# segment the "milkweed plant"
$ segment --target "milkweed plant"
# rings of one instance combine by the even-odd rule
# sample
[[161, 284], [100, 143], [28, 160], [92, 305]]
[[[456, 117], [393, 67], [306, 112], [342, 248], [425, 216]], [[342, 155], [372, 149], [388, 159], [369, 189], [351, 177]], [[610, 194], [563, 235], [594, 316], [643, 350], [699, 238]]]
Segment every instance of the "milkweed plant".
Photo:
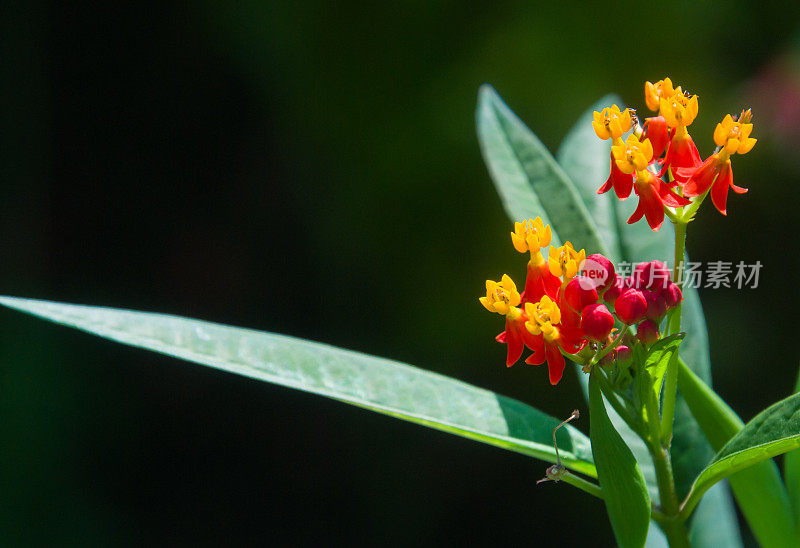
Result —
[[[714, 153], [703, 159], [689, 130], [698, 114], [699, 98], [666, 79], [644, 85], [645, 104], [653, 115], [642, 118], [618, 98], [608, 95], [581, 117], [554, 157], [488, 85], [481, 87], [476, 115], [478, 137], [488, 169], [510, 218], [510, 245], [527, 259], [523, 285], [507, 274], [486, 282], [480, 305], [504, 319], [497, 341], [505, 346], [505, 366], [526, 363], [548, 373], [540, 378], [557, 388], [569, 363], [574, 364], [588, 401], [588, 418], [575, 411], [563, 421], [523, 403], [459, 381], [398, 362], [285, 336], [167, 315], [10, 297], [0, 298], [5, 306], [124, 343], [265, 381], [295, 388], [547, 461], [539, 490], [566, 484], [603, 500], [617, 543], [623, 547], [660, 546], [737, 546], [742, 544], [730, 492], [758, 542], [765, 547], [800, 546], [800, 387], [746, 423], [711, 389], [707, 331], [685, 250], [686, 231], [708, 197], [717, 211], [726, 216], [729, 191], [742, 195], [748, 190], [733, 183], [732, 157], [748, 153], [755, 144], [751, 110], [725, 115], [712, 131], [700, 132], [699, 144], [715, 143]], [[759, 269], [739, 264], [734, 283], [754, 283]], [[588, 419], [589, 437], [572, 425]], [[772, 457], [785, 454], [783, 475]]]

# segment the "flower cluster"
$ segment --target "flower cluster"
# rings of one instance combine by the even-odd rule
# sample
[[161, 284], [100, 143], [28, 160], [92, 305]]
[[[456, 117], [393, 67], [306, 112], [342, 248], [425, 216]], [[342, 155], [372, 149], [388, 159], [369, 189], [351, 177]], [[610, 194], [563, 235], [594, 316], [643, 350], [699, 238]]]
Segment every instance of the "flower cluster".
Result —
[[[510, 238], [516, 251], [529, 254], [524, 292], [519, 293], [513, 280], [505, 273], [500, 281], [486, 280], [486, 295], [478, 300], [488, 310], [506, 317], [505, 329], [496, 339], [507, 346], [507, 365], [511, 366], [519, 360], [525, 347], [533, 351], [525, 363], [536, 365], [547, 363], [550, 381], [554, 386], [561, 380], [565, 366], [565, 354], [582, 363], [602, 353], [609, 360], [618, 359], [625, 360], [631, 345], [620, 346], [620, 337], [613, 337], [617, 325], [627, 332], [627, 326], [638, 324], [637, 335], [642, 344], [650, 344], [659, 337], [658, 325], [668, 310], [677, 306], [682, 298], [679, 287], [669, 280], [669, 273], [663, 263], [657, 261], [641, 264], [629, 278], [618, 276], [610, 260], [600, 254], [586, 255], [584, 250], [576, 251], [569, 241], [559, 248], [551, 245], [551, 229], [538, 218], [516, 223]], [[547, 260], [541, 252], [549, 247]]]
[[666, 214], [673, 214], [668, 208], [681, 208], [693, 203], [692, 198], [703, 199], [709, 191], [715, 207], [723, 214], [727, 214], [726, 207], [728, 187], [740, 194], [748, 191], [733, 184], [730, 155], [750, 152], [757, 140], [750, 137], [753, 128], [749, 109], [736, 116], [726, 115], [716, 128], [712, 137], [718, 148], [704, 162], [687, 128], [694, 122], [699, 111], [698, 96], [674, 86], [668, 77], [655, 83], [645, 82], [645, 100], [648, 108], [658, 114], [645, 119], [642, 127], [632, 109], [621, 110], [616, 104], [594, 113], [593, 127], [599, 139], [612, 140], [610, 176], [597, 192], [603, 194], [613, 188], [619, 199], [626, 200], [632, 191], [640, 198], [637, 208], [627, 222], [632, 224], [644, 217], [654, 232], [660, 228]]

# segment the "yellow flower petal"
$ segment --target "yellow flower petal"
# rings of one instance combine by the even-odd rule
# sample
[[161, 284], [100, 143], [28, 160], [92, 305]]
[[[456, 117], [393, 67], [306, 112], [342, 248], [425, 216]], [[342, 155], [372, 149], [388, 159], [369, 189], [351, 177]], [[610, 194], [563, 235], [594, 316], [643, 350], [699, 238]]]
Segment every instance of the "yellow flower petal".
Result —
[[[724, 145], [728, 134], [728, 130], [724, 124], [724, 120], [722, 123], [718, 123], [714, 131], [713, 138], [716, 145], [720, 147]], [[730, 117], [726, 114], [726, 118]]]
[[740, 154], [745, 154], [749, 152], [757, 142], [757, 139], [753, 138], [748, 138], [743, 140], [739, 147], [737, 151]]
[[550, 245], [552, 236], [551, 232], [551, 228], [549, 224], [544, 228], [542, 237], [540, 237], [540, 246], [543, 247]]
[[524, 253], [528, 251], [528, 247], [525, 239], [520, 236], [517, 233], [513, 232], [509, 234], [511, 234], [512, 243], [515, 249], [520, 253]]

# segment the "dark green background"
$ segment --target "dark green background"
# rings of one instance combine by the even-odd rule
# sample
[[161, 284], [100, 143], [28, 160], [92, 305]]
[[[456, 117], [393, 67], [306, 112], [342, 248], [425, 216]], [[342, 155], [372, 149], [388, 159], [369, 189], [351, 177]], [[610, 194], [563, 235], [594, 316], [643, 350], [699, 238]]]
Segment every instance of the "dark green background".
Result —
[[[507, 272], [521, 280], [525, 259], [510, 246], [508, 222], [482, 163], [474, 133], [473, 111], [478, 85], [488, 80], [553, 150], [581, 111], [610, 90], [643, 108], [642, 83], [668, 75], [701, 96], [701, 112], [692, 129], [703, 154], [710, 153], [712, 127], [726, 113], [753, 104], [759, 143], [751, 154], [734, 160], [735, 181], [751, 193], [730, 197], [728, 219], [706, 206], [690, 230], [688, 246], [694, 260], [764, 263], [758, 290], [702, 290], [710, 333], [715, 384], [745, 419], [788, 393], [797, 369], [797, 234], [800, 65], [791, 54], [799, 11], [771, 2], [684, 3], [590, 8], [530, 2], [275, 3], [230, 3], [17, 3], [1, 10], [2, 74], [0, 162], [4, 192], [0, 205], [1, 292], [8, 294], [167, 312], [290, 334], [406, 361], [521, 399], [560, 417], [586, 407], [573, 374], [553, 389], [541, 368], [503, 365], [504, 349], [493, 340], [502, 323], [476, 303], [485, 279]], [[323, 399], [116, 345], [6, 311], [0, 313], [0, 536], [5, 544], [279, 543], [308, 545], [340, 541], [377, 544], [538, 543], [614, 543], [601, 504], [564, 485], [535, 485], [546, 464]]]

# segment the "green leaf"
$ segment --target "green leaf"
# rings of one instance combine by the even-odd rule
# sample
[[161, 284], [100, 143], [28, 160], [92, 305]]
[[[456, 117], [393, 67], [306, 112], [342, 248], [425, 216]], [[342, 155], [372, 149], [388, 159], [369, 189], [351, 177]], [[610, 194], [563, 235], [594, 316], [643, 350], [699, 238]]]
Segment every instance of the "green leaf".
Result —
[[571, 241], [577, 249], [585, 248], [589, 254], [604, 249], [596, 228], [577, 190], [543, 144], [506, 105], [491, 86], [485, 84], [480, 88], [476, 116], [477, 132], [483, 156], [507, 213], [512, 222], [540, 216], [544, 222], [550, 224], [555, 242]]
[[685, 333], [678, 333], [659, 340], [650, 347], [648, 355], [645, 362], [645, 368], [653, 379], [652, 388], [656, 402], [660, 401], [661, 393], [665, 375], [669, 364], [675, 356], [679, 346], [685, 337]]
[[594, 459], [597, 469], [599, 483], [603, 490], [603, 496], [617, 542], [624, 548], [630, 547], [639, 548], [645, 545], [648, 534], [651, 510], [648, 489], [641, 470], [634, 456], [608, 417], [599, 385], [595, 378], [591, 378], [589, 384], [590, 434]]
[[800, 394], [795, 394], [771, 406], [760, 413], [752, 420], [721, 449], [710, 463], [701, 473], [695, 482], [684, 506], [686, 512], [690, 512], [708, 488], [719, 481], [764, 460], [800, 447]]
[[[592, 112], [614, 104], [625, 107], [619, 97], [610, 94], [585, 111], [564, 140], [557, 154], [559, 162], [576, 186], [594, 216], [599, 219], [614, 219], [613, 231], [607, 222], [599, 227], [603, 239], [612, 238], [607, 248], [618, 266], [622, 260], [628, 264], [655, 259], [673, 263], [674, 229], [671, 223], [665, 223], [659, 232], [652, 232], [644, 221], [629, 225], [625, 222], [633, 212], [639, 198], [632, 196], [624, 202], [617, 199], [612, 191], [602, 195], [595, 194], [610, 172], [610, 142], [598, 139], [591, 128]], [[676, 406], [671, 455], [679, 495], [687, 494], [693, 480], [713, 454], [680, 394]], [[708, 343], [704, 318], [696, 288], [687, 288], [684, 293], [682, 330], [690, 334], [681, 345], [679, 354], [691, 362], [695, 372], [710, 383], [710, 369], [708, 355]], [[733, 506], [727, 493], [721, 488], [721, 494], [703, 504], [708, 508], [701, 519], [693, 519], [691, 535], [698, 538], [713, 536], [703, 534], [700, 528], [710, 528], [723, 537], [719, 523], [736, 524]], [[644, 472], [653, 499], [658, 500], [655, 475], [650, 456], [645, 444], [611, 411], [612, 420], [634, 453]], [[740, 542], [735, 529], [728, 537], [729, 545]], [[613, 255], [616, 248], [620, 255]]]
[[[788, 495], [780, 476], [777, 465], [771, 460], [764, 460], [730, 477], [729, 482], [738, 502], [756, 537], [763, 546], [779, 548], [790, 544], [795, 528]], [[742, 430], [745, 425], [732, 409], [682, 361], [679, 361], [679, 389], [698, 421], [704, 433], [714, 449], [718, 451], [730, 440]]]
[[[798, 543], [800, 543], [800, 450], [795, 450], [786, 454], [784, 464], [785, 481], [788, 493], [794, 512], [795, 525], [798, 536]], [[800, 370], [794, 391], [795, 394], [800, 393]]]
[[[0, 297], [0, 304], [108, 339], [234, 373], [328, 397], [398, 418], [552, 462], [556, 461], [551, 432], [560, 421], [522, 403], [444, 376], [393, 361], [286, 336], [162, 314], [7, 297]], [[569, 469], [596, 477], [589, 440], [575, 428], [568, 425], [558, 431], [558, 443], [562, 461]]]

